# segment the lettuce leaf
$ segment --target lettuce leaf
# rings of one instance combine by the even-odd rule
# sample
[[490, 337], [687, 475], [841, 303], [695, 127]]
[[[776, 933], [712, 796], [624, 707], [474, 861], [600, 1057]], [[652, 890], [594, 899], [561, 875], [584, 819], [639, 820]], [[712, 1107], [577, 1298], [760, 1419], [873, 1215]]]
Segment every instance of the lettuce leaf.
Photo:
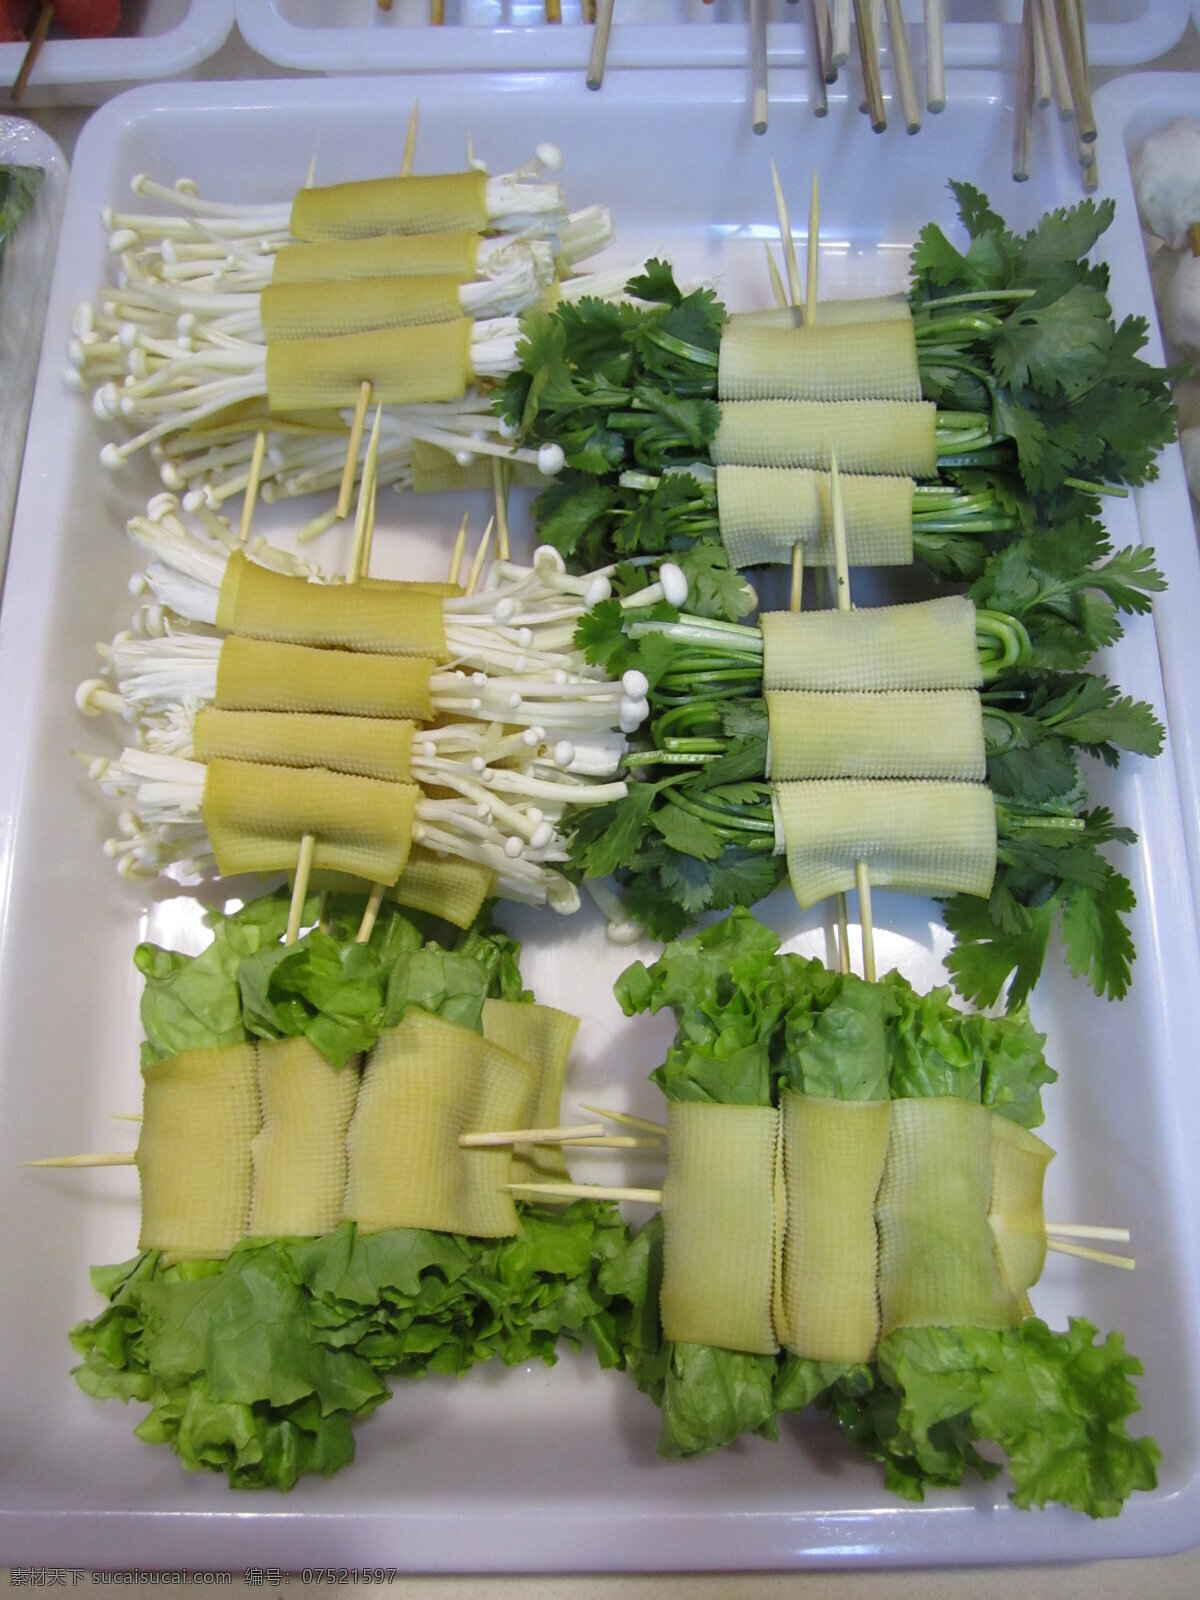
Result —
[[512, 1366], [537, 1358], [553, 1364], [560, 1340], [578, 1345], [591, 1335], [608, 1350], [617, 1348], [610, 1294], [600, 1286], [603, 1270], [627, 1245], [627, 1233], [615, 1206], [578, 1202], [563, 1210], [524, 1208], [522, 1236], [494, 1242], [407, 1228], [360, 1235], [349, 1222], [321, 1239], [248, 1241], [223, 1261], [162, 1266], [155, 1252], [92, 1274], [110, 1302], [97, 1317], [72, 1329], [71, 1343], [84, 1360], [74, 1373], [82, 1389], [96, 1397], [149, 1402], [150, 1412], [135, 1430], [142, 1440], [170, 1445], [189, 1468], [222, 1470], [234, 1487], [290, 1488], [304, 1472], [331, 1473], [353, 1458], [353, 1423], [390, 1397], [386, 1379], [438, 1372], [457, 1375], [495, 1357]]
[[146, 982], [142, 1000], [143, 1064], [192, 1048], [214, 1047], [257, 1037], [272, 1039], [304, 1035], [336, 1066], [371, 1048], [384, 1028], [397, 1024], [409, 1004], [478, 1030], [484, 998], [529, 999], [520, 982], [517, 942], [491, 927], [489, 907], [466, 932], [450, 929], [436, 920], [385, 901], [368, 942], [357, 943], [363, 898], [336, 894], [328, 899], [327, 930], [315, 926], [320, 902], [314, 895], [305, 902], [302, 925], [310, 928], [294, 945], [283, 945], [290, 904], [285, 890], [253, 900], [234, 913], [209, 912], [214, 938], [195, 958], [143, 942], [133, 957]]
[[[883, 1464], [887, 1487], [910, 1499], [922, 1499], [927, 1486], [956, 1486], [969, 1469], [987, 1478], [1000, 1469], [976, 1447], [988, 1440], [1007, 1456], [1015, 1503], [1023, 1508], [1055, 1501], [1095, 1517], [1113, 1515], [1134, 1489], [1154, 1487], [1159, 1450], [1152, 1440], [1129, 1438], [1124, 1421], [1139, 1405], [1131, 1377], [1141, 1370], [1115, 1334], [1097, 1346], [1092, 1325], [1074, 1318], [1067, 1333], [1055, 1333], [1034, 1317], [1004, 1332], [956, 1327], [900, 1329], [881, 1341], [874, 1362], [854, 1365], [808, 1360], [788, 1354], [760, 1356], [664, 1340], [657, 1325], [663, 1231], [657, 1217], [601, 1273], [622, 1363], [662, 1412], [659, 1453], [672, 1458], [703, 1454], [750, 1432], [774, 1439], [780, 1414], [816, 1404], [832, 1413], [847, 1438]], [[666, 1062], [653, 1075], [669, 1098], [771, 1105], [782, 1085], [835, 1099], [953, 1096], [982, 1103], [1030, 1128], [1042, 1120], [1040, 1088], [1055, 1078], [1024, 1006], [996, 1019], [965, 1014], [952, 1005], [948, 987], [921, 996], [895, 972], [874, 985], [778, 951], [778, 938], [743, 911], [692, 939], [674, 942], [650, 968], [637, 962], [618, 980], [617, 995], [627, 1014], [670, 1006], [677, 1017], [677, 1035]]]

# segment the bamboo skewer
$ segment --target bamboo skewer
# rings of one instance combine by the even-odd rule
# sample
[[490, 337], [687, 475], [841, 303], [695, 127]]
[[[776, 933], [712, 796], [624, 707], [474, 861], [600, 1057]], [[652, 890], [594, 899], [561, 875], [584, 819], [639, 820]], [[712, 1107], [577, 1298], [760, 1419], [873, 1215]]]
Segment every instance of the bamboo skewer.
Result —
[[751, 71], [752, 91], [751, 116], [753, 131], [757, 134], [765, 134], [768, 124], [768, 96], [765, 0], [748, 0], [751, 37]]
[[1055, 97], [1058, 102], [1060, 115], [1063, 120], [1071, 120], [1074, 116], [1074, 105], [1054, 0], [1037, 0], [1042, 22]]
[[1086, 143], [1093, 143], [1097, 132], [1092, 108], [1083, 35], [1080, 28], [1080, 15], [1074, 0], [1054, 0], [1079, 137]]
[[924, 9], [926, 61], [926, 106], [931, 115], [944, 111], [946, 100], [946, 91], [944, 45], [944, 0], [925, 0]]
[[818, 312], [819, 189], [817, 172], [814, 168], [810, 204], [806, 258], [806, 296], [804, 304], [804, 322], [806, 327], [815, 326]]
[[238, 531], [238, 541], [243, 545], [247, 542], [254, 509], [257, 500], [266, 445], [266, 432], [260, 429], [256, 434], [250, 462], [249, 475], [243, 501]]
[[[828, 58], [828, 32], [829, 22], [827, 9], [823, 9], [822, 0], [810, 0], [810, 26], [813, 112], [816, 117], [825, 117], [828, 113], [828, 100], [826, 88], [826, 74]], [[825, 38], [822, 38], [822, 17], [824, 18]]]
[[1129, 1242], [1131, 1235], [1127, 1228], [1065, 1223], [1044, 1222], [1043, 1226], [1047, 1234], [1095, 1240], [1119, 1242]]
[[907, 30], [899, 0], [885, 0], [888, 28], [900, 102], [907, 132], [911, 135], [920, 131], [921, 125], [920, 101], [913, 72]]
[[43, 3], [24, 56], [16, 79], [11, 90], [11, 102], [18, 105], [22, 99], [30, 77], [54, 19], [55, 11], [53, 4]]
[[512, 1130], [499, 1130], [460, 1134], [457, 1141], [460, 1148], [486, 1148], [518, 1143], [529, 1144], [545, 1144], [564, 1143], [604, 1135], [603, 1123], [584, 1123], [552, 1128], [528, 1128]]
[[461, 569], [461, 565], [465, 547], [465, 541], [469, 517], [468, 514], [464, 514], [452, 551], [448, 576], [449, 584], [458, 585]]
[[835, 70], [846, 64], [849, 58], [850, 24], [851, 0], [831, 0], [831, 61]]
[[824, 84], [830, 84], [837, 81], [837, 68], [833, 59], [832, 27], [830, 13], [829, 0], [811, 0], [815, 34], [815, 45], [820, 73]]
[[136, 1156], [134, 1152], [122, 1153], [110, 1152], [108, 1153], [90, 1153], [28, 1160], [22, 1164], [28, 1167], [49, 1168], [90, 1168], [124, 1166], [136, 1165]]
[[1047, 1237], [1046, 1244], [1048, 1250], [1101, 1264], [1120, 1268], [1131, 1271], [1135, 1269], [1135, 1258], [1092, 1249], [1085, 1246]]
[[1032, 147], [1032, 117], [1035, 93], [1034, 83], [1033, 0], [1023, 0], [1015, 107], [1012, 161], [1012, 175], [1015, 182], [1026, 182], [1030, 175]]
[[772, 292], [777, 308], [782, 309], [786, 308], [789, 303], [778, 269], [775, 264], [769, 244], [764, 240], [764, 247]]
[[285, 945], [297, 943], [315, 847], [315, 834], [307, 833], [301, 838], [284, 941]]
[[562, 1198], [582, 1198], [596, 1200], [624, 1201], [660, 1205], [662, 1200], [662, 1190], [658, 1189], [551, 1182], [529, 1182], [501, 1185], [502, 1190], [517, 1194]]
[[802, 302], [801, 288], [795, 247], [788, 210], [776, 164], [772, 158], [771, 168], [778, 222], [788, 281], [789, 303], [798, 307]]
[[592, 19], [595, 25], [588, 60], [586, 82], [588, 89], [599, 90], [602, 84], [606, 61], [606, 56], [613, 17], [614, 0], [595, 0], [591, 0]]
[[666, 1125], [629, 1113], [581, 1104], [581, 1109], [621, 1125], [636, 1128], [664, 1136], [667, 1131]]
[[878, 44], [866, 0], [854, 0], [854, 13], [859, 50], [865, 86], [867, 109], [873, 131], [878, 133], [886, 130], [887, 124], [886, 108], [883, 96], [878, 63]]
[[[841, 611], [851, 610], [844, 506], [841, 489], [836, 454], [832, 452], [830, 466], [830, 489], [836, 569], [836, 586], [837, 608]], [[859, 901], [864, 976], [869, 983], [877, 980], [873, 932], [873, 918], [868, 866], [865, 860], [860, 859], [855, 861], [855, 880]]]
[[1035, 0], [1032, 7], [1032, 29], [1034, 53], [1034, 99], [1039, 108], [1047, 108], [1053, 100], [1048, 49], [1041, 5]]

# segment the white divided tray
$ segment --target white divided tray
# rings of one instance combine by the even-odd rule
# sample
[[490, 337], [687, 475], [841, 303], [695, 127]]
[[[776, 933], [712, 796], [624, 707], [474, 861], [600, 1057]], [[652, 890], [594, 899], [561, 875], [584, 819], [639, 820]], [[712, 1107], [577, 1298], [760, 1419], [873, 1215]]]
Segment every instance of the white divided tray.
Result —
[[[593, 33], [582, 17], [582, 0], [562, 0], [562, 25], [549, 25], [539, 0], [445, 0], [445, 25], [430, 27], [428, 0], [393, 0], [391, 11], [381, 11], [375, 0], [343, 0], [335, 7], [322, 0], [237, 0], [238, 28], [256, 51], [278, 65], [323, 73], [442, 70], [585, 69]], [[746, 0], [616, 0], [606, 62], [612, 67], [742, 66], [750, 59]], [[1188, 24], [1188, 0], [1088, 0], [1088, 52], [1093, 65], [1120, 65], [1151, 60], [1175, 44]], [[1016, 66], [1021, 0], [947, 0], [944, 52], [948, 66]], [[797, 65], [807, 59], [812, 37], [809, 0], [765, 0], [768, 58], [773, 66]], [[902, 0], [916, 64], [924, 61], [923, 0]], [[857, 47], [851, 42], [851, 60], [857, 62]]]
[[[75, 303], [92, 296], [111, 269], [97, 215], [143, 169], [240, 202], [288, 198], [304, 181], [313, 154], [323, 182], [397, 170], [412, 97], [421, 95], [417, 170], [459, 164], [467, 130], [495, 173], [522, 163], [540, 140], [562, 145], [569, 203], [610, 202], [618, 225], [614, 262], [668, 253], [684, 276], [712, 274], [733, 307], [767, 303], [762, 243], [775, 233], [769, 158], [778, 160], [796, 217], [803, 216], [814, 162], [823, 182], [822, 288], [833, 295], [901, 286], [912, 239], [926, 219], [954, 226], [948, 176], [979, 184], [1018, 228], [1079, 193], [1074, 163], [1050, 154], [1021, 189], [1007, 175], [1012, 123], [997, 75], [952, 75], [950, 109], [925, 132], [919, 165], [856, 119], [848, 129], [815, 123], [803, 98], [781, 95], [766, 138], [751, 136], [740, 71], [615, 78], [602, 96], [580, 94], [575, 74], [193, 85], [139, 90], [107, 106], [87, 125], [76, 152], [0, 624], [0, 1101], [0, 1207], [4, 1216], [0, 1310], [0, 1549], [10, 1563], [90, 1567], [394, 1566], [409, 1571], [579, 1571], [1023, 1562], [1148, 1554], [1186, 1547], [1200, 1526], [1200, 1418], [1196, 1041], [1200, 1036], [1200, 966], [1173, 753], [1096, 774], [1093, 792], [1141, 836], [1123, 859], [1137, 893], [1135, 987], [1120, 1005], [1094, 999], [1052, 953], [1034, 1008], [1062, 1081], [1047, 1093], [1050, 1215], [1130, 1227], [1139, 1264], [1135, 1276], [1053, 1256], [1034, 1295], [1038, 1312], [1060, 1328], [1071, 1313], [1124, 1333], [1146, 1369], [1136, 1430], [1154, 1433], [1164, 1450], [1160, 1485], [1105, 1523], [1060, 1511], [1017, 1513], [1000, 1478], [910, 1505], [885, 1491], [879, 1471], [814, 1415], [788, 1423], [776, 1446], [754, 1439], [704, 1461], [667, 1465], [653, 1453], [659, 1417], [626, 1376], [599, 1370], [591, 1358], [407, 1384], [357, 1431], [358, 1459], [330, 1481], [304, 1479], [290, 1495], [237, 1493], [131, 1436], [141, 1408], [89, 1401], [71, 1381], [67, 1327], [100, 1309], [86, 1270], [136, 1250], [137, 1186], [131, 1171], [29, 1172], [20, 1162], [38, 1154], [111, 1148], [139, 1097], [136, 944], [143, 937], [197, 949], [203, 937], [193, 900], [120, 880], [99, 849], [110, 824], [70, 750], [111, 748], [109, 731], [75, 713], [73, 687], [95, 669], [94, 643], [128, 624], [133, 556], [120, 531], [157, 485], [147, 461], [111, 476], [97, 462], [105, 432], [60, 376]], [[662, 1113], [647, 1076], [670, 1039], [669, 1018], [624, 1020], [609, 992], [618, 971], [655, 947], [612, 948], [590, 907], [572, 921], [504, 910], [501, 920], [525, 940], [525, 979], [542, 1000], [583, 1015], [567, 1099]], [[375, 571], [442, 575], [461, 504], [381, 497]], [[1166, 710], [1167, 688], [1198, 673], [1196, 639], [1145, 617], [1132, 624], [1109, 666], [1125, 690]], [[879, 961], [925, 988], [941, 980], [947, 940], [933, 905], [880, 892], [875, 898]], [[1172, 471], [1154, 491], [1113, 505], [1114, 539], [1154, 541], [1166, 566], [1195, 557], [1181, 475]], [[795, 950], [825, 955], [825, 914], [803, 915], [783, 892], [759, 909]], [[1121, 259], [1138, 249], [1136, 222], [1127, 206], [1105, 247]], [[1145, 278], [1119, 274], [1119, 310], [1147, 310]], [[274, 506], [261, 525], [281, 536], [314, 508]], [[655, 1183], [662, 1169], [631, 1161], [595, 1173]], [[855, 579], [858, 600], [881, 599], [883, 588]], [[346, 540], [328, 550], [329, 565], [346, 562]]]
[[[42, 48], [23, 97], [24, 106], [98, 104], [126, 88], [153, 79], [176, 78], [189, 73], [221, 48], [234, 24], [234, 0], [124, 0], [120, 30], [110, 38], [86, 39], [52, 36]], [[0, 84], [11, 85], [19, 73], [27, 49], [23, 43], [0, 44]]]

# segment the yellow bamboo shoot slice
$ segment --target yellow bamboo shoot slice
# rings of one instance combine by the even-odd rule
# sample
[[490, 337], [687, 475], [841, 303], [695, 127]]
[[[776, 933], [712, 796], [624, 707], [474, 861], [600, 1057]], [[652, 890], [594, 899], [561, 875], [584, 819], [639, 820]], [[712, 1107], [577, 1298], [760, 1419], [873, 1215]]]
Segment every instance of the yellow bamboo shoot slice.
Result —
[[[570, 1053], [581, 1019], [563, 1011], [541, 1005], [490, 999], [484, 1002], [482, 1018], [483, 1036], [536, 1067], [539, 1078], [532, 1102], [530, 1127], [553, 1128], [560, 1126], [562, 1090]], [[516, 1145], [513, 1151], [512, 1182], [568, 1181], [570, 1176], [561, 1146], [550, 1145]]]
[[879, 1310], [877, 1286], [878, 1249], [875, 1210], [889, 1139], [891, 1102], [825, 1100], [787, 1090], [781, 1103], [782, 1139], [787, 1206], [783, 1251], [783, 1322], [779, 1329], [781, 1341], [792, 1353], [815, 1360], [859, 1362], [870, 1360], [878, 1340]]
[[987, 785], [917, 780], [866, 781], [849, 779], [778, 783], [773, 788], [793, 892], [804, 909], [835, 893], [854, 889], [856, 862], [867, 862], [872, 885], [929, 895], [948, 895], [961, 892], [984, 896], [990, 893], [996, 862], [995, 806]]
[[437, 663], [429, 657], [370, 655], [359, 652], [298, 645], [231, 635], [222, 642], [218, 660], [215, 705], [226, 709], [289, 712], [322, 712], [378, 718], [412, 719], [428, 723], [433, 717], [430, 682]]
[[287, 339], [267, 345], [265, 362], [268, 406], [271, 412], [355, 406], [363, 382], [371, 384], [373, 402], [388, 405], [430, 403], [461, 398], [473, 377], [470, 352], [473, 321], [461, 318], [424, 325], [319, 337]]
[[982, 782], [987, 775], [981, 703], [975, 690], [825, 691], [772, 689], [765, 694], [770, 729], [768, 777], [780, 780], [832, 778], [922, 778]]
[[869, 690], [976, 688], [982, 683], [977, 644], [974, 604], [964, 596], [943, 596], [929, 601], [867, 609], [764, 613], [759, 620], [764, 642], [764, 686], [768, 689]]
[[[819, 301], [815, 321], [817, 326], [834, 326], [847, 323], [876, 323], [894, 320], [911, 320], [911, 309], [904, 293], [873, 297], [846, 297]], [[805, 326], [805, 306], [799, 305], [735, 313], [729, 319], [729, 326], [741, 325], [780, 328], [801, 328]]]
[[237, 711], [203, 706], [195, 716], [193, 742], [195, 759], [205, 762], [218, 757], [299, 767], [315, 766], [395, 782], [409, 782], [411, 777], [413, 721], [302, 712]]
[[314, 584], [302, 577], [275, 572], [235, 552], [228, 559], [218, 598], [217, 627], [227, 632], [280, 642], [362, 652], [446, 659], [446, 648], [442, 608], [421, 592], [400, 582], [360, 584]]
[[734, 321], [723, 330], [719, 351], [718, 394], [721, 402], [773, 399], [831, 401], [873, 400], [918, 402], [923, 397], [912, 320], [893, 320], [874, 324], [815, 325], [797, 328], [761, 326]]
[[286, 871], [294, 868], [302, 836], [315, 835], [313, 868], [346, 872], [374, 883], [394, 884], [407, 860], [411, 843], [413, 817], [420, 791], [415, 787], [316, 768], [292, 768], [217, 758], [207, 765], [201, 811], [221, 875]]
[[779, 1348], [771, 1317], [776, 1254], [774, 1176], [778, 1115], [774, 1108], [673, 1101], [668, 1107], [668, 1164], [662, 1199], [663, 1239], [662, 1328], [667, 1339], [767, 1354]]
[[415, 847], [392, 891], [392, 896], [399, 904], [434, 914], [459, 928], [468, 928], [476, 919], [485, 901], [494, 893], [495, 877], [493, 870], [480, 863], [439, 856], [420, 847]]
[[458, 1145], [459, 1134], [528, 1126], [527, 1115], [536, 1087], [536, 1068], [476, 1034], [411, 1007], [398, 1027], [384, 1033], [369, 1057], [347, 1139], [349, 1167], [343, 1214], [365, 1232], [397, 1227], [427, 1228], [481, 1237], [508, 1237], [520, 1231], [513, 1198], [502, 1186], [511, 1181], [512, 1156], [509, 1147], [462, 1149]]
[[1038, 1137], [1009, 1118], [993, 1114], [991, 1130], [991, 1191], [989, 1203], [989, 1221], [994, 1238], [998, 1267], [1003, 1283], [1019, 1300], [1026, 1314], [1030, 1309], [1027, 1291], [1038, 1281], [1045, 1263], [1046, 1239], [1043, 1204], [1044, 1174], [1055, 1152]]
[[392, 177], [300, 189], [294, 197], [288, 228], [294, 239], [305, 241], [372, 237], [384, 234], [407, 234], [462, 230], [483, 233], [488, 223], [486, 200], [487, 175], [477, 169], [453, 174]]
[[247, 1232], [250, 1237], [318, 1236], [334, 1230], [340, 1220], [346, 1179], [346, 1136], [358, 1093], [359, 1073], [357, 1059], [336, 1068], [305, 1037], [261, 1042], [258, 1047], [258, 1068], [263, 1124], [252, 1141], [253, 1189]]
[[[790, 563], [794, 546], [803, 542], [805, 565], [830, 566], [835, 564], [829, 473], [806, 468], [722, 466], [716, 470], [717, 500], [721, 536], [732, 566]], [[840, 478], [846, 524], [847, 558], [851, 566], [909, 566], [913, 559], [912, 520], [912, 480], [908, 477], [843, 473]]]
[[828, 468], [835, 453], [841, 471], [932, 478], [937, 473], [936, 405], [890, 401], [804, 401], [752, 400], [725, 403], [709, 453], [715, 465]]
[[[493, 456], [478, 456], [465, 466], [459, 463], [453, 454], [420, 440], [413, 440], [410, 456], [413, 491], [419, 493], [477, 490], [491, 491], [493, 485]], [[545, 487], [546, 479], [534, 463], [526, 461], [505, 461], [504, 465], [512, 487], [538, 489]]]
[[461, 283], [475, 278], [479, 240], [478, 233], [470, 229], [411, 235], [383, 235], [370, 238], [287, 244], [274, 255], [272, 278], [274, 284], [325, 281], [352, 281], [366, 278], [448, 273]]
[[[413, 845], [403, 871], [394, 885], [388, 887], [385, 897], [401, 905], [433, 914], [459, 928], [468, 928], [475, 920], [483, 904], [494, 892], [495, 876], [491, 869], [479, 863], [439, 855], [419, 845]], [[364, 891], [363, 881], [345, 874], [326, 872], [310, 873], [309, 883], [314, 891], [360, 894]]]
[[1001, 1282], [988, 1212], [992, 1176], [991, 1145], [993, 1112], [975, 1102], [944, 1098], [894, 1100], [886, 1162], [876, 1208], [880, 1246], [879, 1281], [882, 1338], [898, 1327], [962, 1325], [983, 1328], [1015, 1327], [1022, 1315], [1017, 1296]]
[[252, 1195], [251, 1143], [261, 1122], [255, 1046], [239, 1044], [217, 1049], [190, 1050], [144, 1067], [143, 1115], [136, 1156], [141, 1190], [140, 1250], [161, 1250], [165, 1264], [182, 1259], [224, 1258], [245, 1235]]
[[456, 320], [463, 315], [458, 293], [459, 279], [444, 275], [416, 275], [362, 279], [349, 284], [338, 280], [311, 282], [273, 282], [264, 287], [259, 298], [264, 338], [269, 341], [312, 338]]

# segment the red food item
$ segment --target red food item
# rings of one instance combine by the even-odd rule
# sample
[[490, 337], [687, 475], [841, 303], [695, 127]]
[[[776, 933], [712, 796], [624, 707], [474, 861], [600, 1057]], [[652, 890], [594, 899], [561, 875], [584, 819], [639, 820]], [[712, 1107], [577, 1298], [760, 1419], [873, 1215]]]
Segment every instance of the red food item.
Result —
[[30, 12], [36, 8], [30, 6], [29, 0], [0, 0], [0, 43], [23, 42], [27, 39], [31, 19]]
[[54, 0], [55, 20], [66, 31], [78, 37], [87, 38], [108, 37], [114, 33], [120, 22], [121, 5], [119, 0]]

